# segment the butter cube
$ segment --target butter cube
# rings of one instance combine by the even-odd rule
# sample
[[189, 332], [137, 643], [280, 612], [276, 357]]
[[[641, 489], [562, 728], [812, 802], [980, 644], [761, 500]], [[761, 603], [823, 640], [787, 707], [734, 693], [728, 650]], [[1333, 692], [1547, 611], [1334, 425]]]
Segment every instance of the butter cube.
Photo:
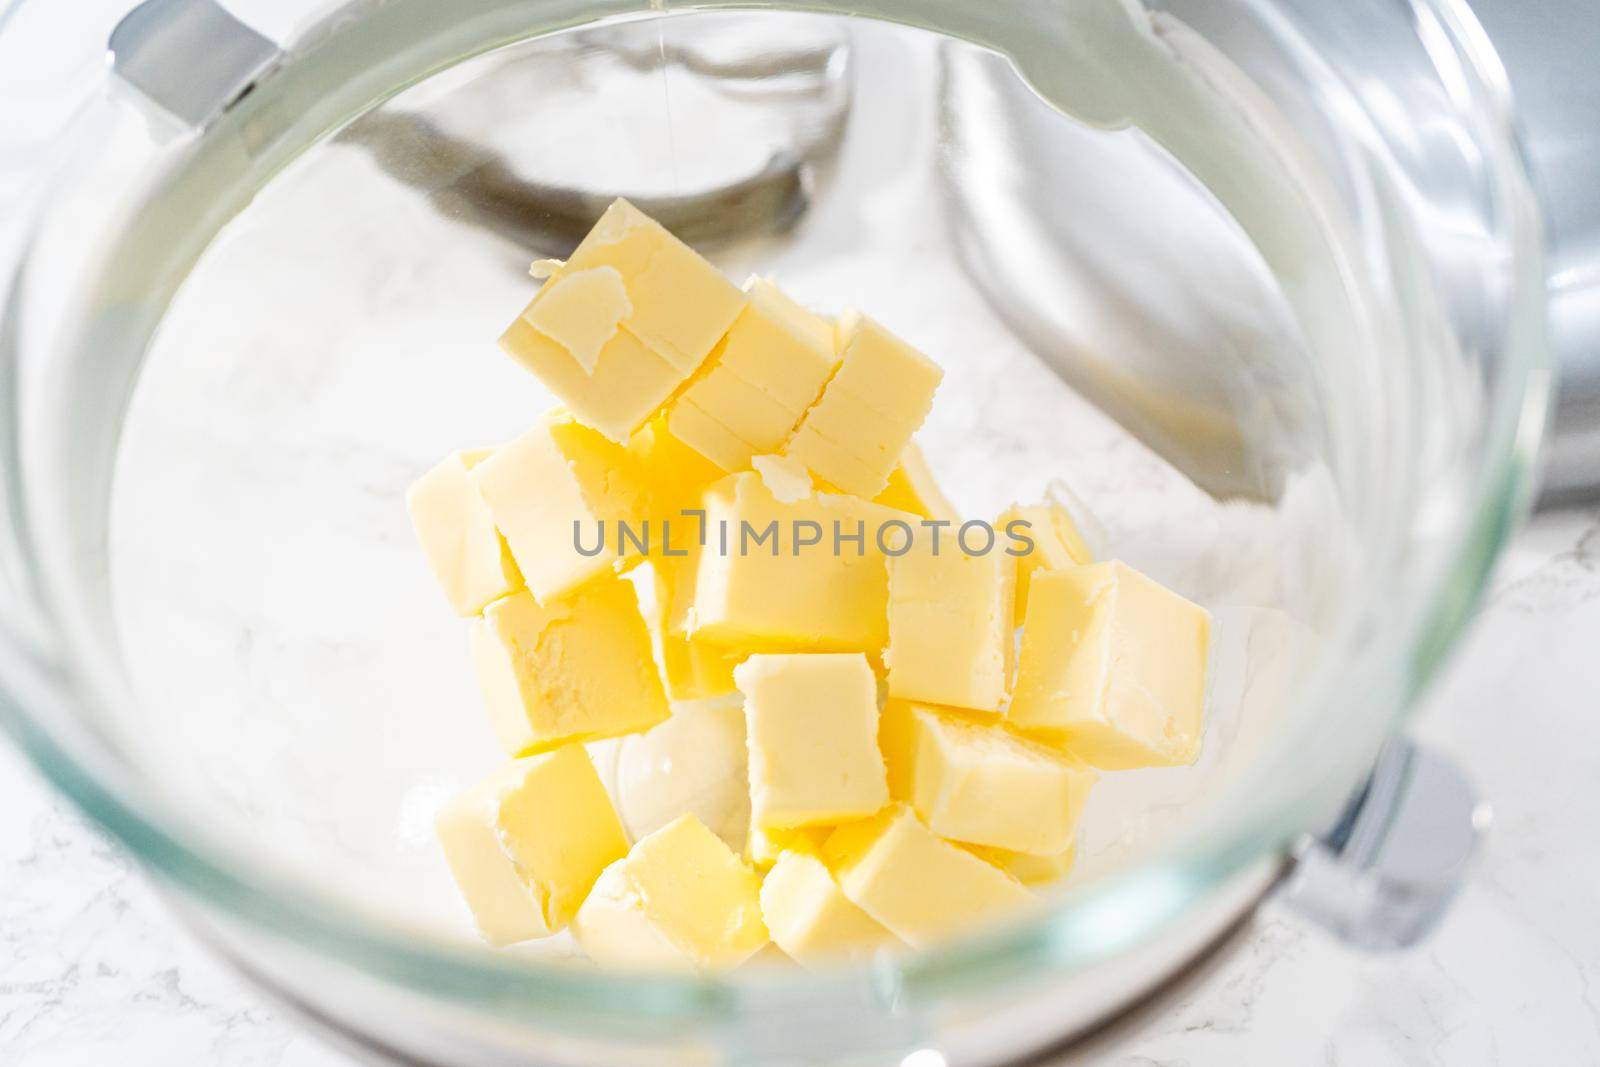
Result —
[[783, 852], [803, 852], [809, 854], [820, 854], [823, 844], [833, 827], [821, 826], [765, 829], [752, 823], [749, 829], [746, 847], [747, 860], [759, 869], [769, 869]]
[[609, 577], [591, 582], [573, 595], [541, 603], [525, 590], [491, 603], [472, 625], [472, 651], [479, 682], [492, 723], [506, 751], [515, 757], [575, 741], [585, 741], [642, 731], [667, 718], [669, 711], [651, 652], [649, 632], [632, 585], [622, 578]]
[[620, 444], [657, 412], [701, 364], [745, 305], [746, 297], [697, 254], [627, 202], [614, 201], [564, 265], [548, 264], [548, 280], [500, 339], [500, 347], [534, 374], [584, 423]]
[[716, 367], [760, 388], [797, 418], [817, 399], [838, 362], [832, 324], [799, 305], [768, 279], [753, 277], [745, 284], [749, 303], [729, 331]]
[[[675, 527], [686, 524], [698, 538], [698, 519], [681, 515], [684, 509], [698, 508], [705, 490], [726, 475], [722, 469], [670, 433], [664, 417], [658, 417], [639, 429], [628, 441], [627, 448], [631, 462], [645, 488], [647, 517], [655, 521], [672, 521]], [[674, 555], [690, 543], [689, 537], [678, 535], [675, 528], [671, 546]]]
[[731, 693], [735, 690], [733, 671], [747, 654], [735, 649], [726, 649], [711, 642], [661, 629], [662, 663], [668, 694], [672, 700], [687, 701], [705, 700]]
[[[1003, 547], [1019, 551], [1023, 548], [1013, 537], [1025, 537], [1032, 543], [1031, 550], [1017, 557], [1017, 575], [1015, 605], [1016, 625], [1023, 625], [1032, 576], [1038, 570], [1055, 570], [1092, 563], [1092, 554], [1068, 511], [1058, 503], [1030, 506], [1013, 505], [996, 520], [995, 527]], [[1026, 527], [1012, 527], [1012, 523], [1027, 523]]]
[[1005, 553], [998, 541], [982, 556], [962, 552], [952, 531], [945, 531], [938, 541], [923, 527], [904, 554], [888, 558], [888, 646], [885, 655], [890, 696], [998, 713], [1010, 692], [1014, 643], [1015, 558]]
[[817, 477], [848, 493], [870, 499], [883, 491], [908, 442], [926, 417], [943, 372], [935, 363], [867, 317], [853, 311], [841, 321], [838, 328], [842, 351], [841, 363], [814, 406], [807, 412], [783, 451], [806, 464]]
[[[696, 636], [722, 645], [772, 650], [879, 651], [887, 641], [887, 570], [876, 540], [879, 529], [888, 521], [917, 522], [915, 518], [863, 500], [837, 494], [817, 493], [806, 499], [787, 503], [778, 500], [757, 473], [741, 472], [712, 485], [705, 494], [707, 545], [691, 550], [694, 581], [683, 590], [693, 606], [680, 605], [687, 628]], [[796, 547], [796, 540], [809, 540], [814, 533], [817, 542]]]
[[619, 272], [630, 308], [620, 325], [686, 376], [696, 370], [733, 323], [747, 302], [744, 294], [698, 254], [628, 202], [620, 198], [612, 203], [571, 255], [559, 277], [606, 266]]
[[765, 391], [714, 364], [705, 372], [691, 381], [667, 413], [669, 427], [693, 447], [696, 443], [693, 437], [681, 430], [674, 419], [678, 408], [694, 408], [738, 439], [743, 447], [743, 462], [733, 470], [748, 468], [749, 456], [777, 450], [803, 412], [790, 412]]
[[606, 791], [582, 745], [573, 745], [505, 765], [446, 804], [436, 817], [436, 831], [449, 866], [484, 938], [496, 946], [552, 934], [566, 927], [602, 870], [627, 852], [627, 840]]
[[[872, 498], [887, 485], [887, 476], [880, 467], [892, 467], [895, 461], [891, 457], [885, 461], [863, 458], [859, 450], [824, 436], [802, 423], [785, 447], [783, 453], [806, 465], [825, 486], [843, 493], [855, 494], [864, 499]], [[869, 436], [869, 431], [863, 429], [862, 436]], [[874, 418], [868, 414], [863, 417], [870, 421]]]
[[640, 430], [629, 442], [628, 452], [646, 488], [645, 520], [649, 525], [652, 598], [651, 628], [658, 643], [660, 663], [670, 699], [691, 702], [734, 692], [732, 669], [744, 656], [740, 651], [689, 636], [687, 617], [693, 589], [679, 591], [685, 583], [693, 584], [693, 570], [687, 554], [700, 537], [701, 521], [697, 515], [684, 515], [685, 509], [699, 509], [704, 488], [724, 476], [722, 470], [670, 434], [663, 419], [657, 418]]
[[[726, 475], [722, 469], [669, 433], [664, 417], [656, 417], [630, 438], [627, 449], [632, 467], [644, 489], [644, 517], [652, 533], [650, 555], [651, 563], [679, 568], [690, 549], [698, 543], [703, 527], [698, 514], [684, 514], [700, 509], [706, 489]], [[685, 593], [685, 611], [688, 597]]]
[[685, 622], [681, 614], [675, 614], [674, 605], [686, 605], [687, 601], [679, 593], [680, 584], [693, 577], [681, 558], [654, 557], [651, 564], [655, 585], [655, 627], [662, 649], [662, 666], [669, 696], [674, 700], [690, 701], [707, 699], [736, 691], [733, 670], [748, 654], [738, 649], [725, 647], [684, 632]]
[[1094, 771], [1051, 749], [1015, 736], [999, 724], [976, 721], [917, 704], [892, 701], [884, 711], [880, 740], [896, 799], [908, 801], [926, 826], [939, 836], [956, 841], [1042, 856], [1056, 855], [1070, 846], [1090, 788], [1098, 777]]
[[904, 448], [897, 466], [891, 471], [886, 488], [874, 498], [876, 503], [928, 519], [942, 519], [957, 523], [961, 522], [959, 513], [940, 488], [917, 443], [911, 440]]
[[760, 897], [763, 918], [774, 942], [791, 958], [807, 967], [870, 955], [873, 951], [895, 944], [894, 936], [846, 897], [823, 862], [813, 854], [786, 850], [779, 856], [763, 881]]
[[719, 470], [736, 470], [748, 465], [748, 458], [754, 449], [747, 442], [694, 404], [679, 401], [672, 406], [667, 419], [669, 430], [673, 435], [691, 445], [697, 452], [718, 466]]
[[815, 490], [809, 471], [801, 464], [789, 457], [770, 454], [752, 456], [751, 466], [760, 476], [767, 489], [780, 503], [793, 503], [810, 498]]
[[622, 275], [614, 268], [602, 266], [587, 270], [567, 271], [551, 279], [525, 311], [522, 317], [543, 335], [563, 346], [585, 372], [592, 375], [603, 349], [615, 336], [621, 324], [632, 312]]
[[626, 330], [621, 328], [601, 347], [592, 367], [586, 370], [565, 346], [540, 332], [525, 318], [533, 309], [531, 304], [498, 339], [501, 349], [535, 375], [581, 422], [621, 444], [663, 405], [689, 376]]
[[469, 479], [470, 470], [490, 454], [490, 449], [456, 452], [418, 479], [407, 491], [407, 508], [425, 557], [452, 608], [461, 616], [477, 615], [488, 602], [523, 587], [521, 575], [490, 511]]
[[[499, 448], [472, 468], [470, 476], [511, 551], [529, 589], [540, 601], [559, 597], [591, 579], [639, 559], [636, 551], [625, 561], [619, 554], [618, 522], [642, 529], [644, 490], [624, 449], [559, 411], [542, 417], [528, 433]], [[579, 545], [595, 554], [584, 555]]]
[[583, 950], [602, 967], [625, 969], [682, 971], [695, 969], [698, 963], [689, 952], [653, 922], [640, 893], [628, 876], [625, 859], [619, 859], [607, 867], [599, 876], [572, 922], [573, 936]]
[[859, 653], [756, 654], [735, 669], [735, 680], [745, 704], [753, 824], [767, 829], [836, 823], [873, 814], [889, 801], [883, 759], [877, 746], [878, 722], [876, 679], [865, 656]]
[[1034, 574], [1022, 637], [1016, 692], [1007, 716], [1011, 726], [1058, 746], [1092, 766], [1110, 770], [1192, 763], [1200, 751], [1210, 617], [1204, 610], [1120, 562], [1112, 561]]
[[836, 828], [824, 846], [823, 857], [847, 898], [906, 943], [919, 949], [965, 931], [983, 919], [1026, 907], [1034, 898], [1015, 878], [970, 852], [933, 834], [908, 807], [895, 804], [869, 819]]
[[832, 325], [796, 304], [768, 280], [753, 277], [745, 289], [750, 300], [697, 378], [689, 384], [668, 413], [669, 425], [680, 437], [729, 471], [747, 468], [753, 455], [777, 452], [819, 394], [836, 364]]
[[572, 924], [577, 942], [599, 965], [642, 968], [729, 968], [742, 962], [770, 941], [760, 913], [760, 878], [721, 839], [692, 815], [685, 815], [637, 842], [624, 858], [603, 872]]
[[995, 866], [1009, 873], [1027, 886], [1038, 887], [1060, 882], [1070, 873], [1076, 859], [1076, 841], [1062, 851], [1048, 856], [1041, 856], [982, 846], [968, 846], [970, 851]]

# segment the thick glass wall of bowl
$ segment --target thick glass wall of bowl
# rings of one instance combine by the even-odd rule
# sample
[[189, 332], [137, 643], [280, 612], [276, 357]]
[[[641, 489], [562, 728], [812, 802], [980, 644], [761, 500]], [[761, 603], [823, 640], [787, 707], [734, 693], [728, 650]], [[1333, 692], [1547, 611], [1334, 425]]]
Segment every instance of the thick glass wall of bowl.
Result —
[[[1100, 790], [1085, 833], [1081, 878], [1122, 864], [1168, 836], [1277, 729], [1301, 662], [1354, 591], [1348, 579], [1373, 528], [1350, 488], [1392, 500], [1409, 465], [1386, 472], [1374, 457], [1406, 454], [1391, 404], [1418, 396], [1407, 360], [1355, 343], [1348, 368], [1310, 354], [1289, 303], [1236, 223], [1188, 173], [1140, 132], [1088, 129], [1044, 107], [993, 54], [915, 30], [837, 20], [748, 13], [583, 30], [517, 46], [446, 71], [360, 118], [269, 182], [203, 255], [161, 325], [122, 428], [109, 527], [81, 531], [85, 574], [104, 569], [106, 612], [134, 698], [97, 705], [96, 727], [183, 812], [283, 869], [382, 914], [465, 935], [465, 921], [430, 837], [437, 802], [500, 758], [479, 708], [460, 623], [444, 607], [414, 547], [401, 501], [408, 482], [447, 451], [511, 438], [553, 401], [492, 342], [532, 292], [528, 260], [564, 251], [610, 195], [628, 194], [695, 240], [736, 280], [759, 270], [823, 312], [864, 307], [942, 362], [948, 376], [920, 442], [962, 512], [988, 518], [1016, 499], [1068, 501], [1100, 551], [1126, 559], [1213, 609], [1217, 648], [1205, 759], [1192, 771], [1119, 776]], [[1335, 153], [1316, 168], [1337, 191], [1350, 161]], [[99, 434], [98, 408], [82, 411], [82, 441]], [[605, 765], [626, 755], [627, 741], [598, 748]]]

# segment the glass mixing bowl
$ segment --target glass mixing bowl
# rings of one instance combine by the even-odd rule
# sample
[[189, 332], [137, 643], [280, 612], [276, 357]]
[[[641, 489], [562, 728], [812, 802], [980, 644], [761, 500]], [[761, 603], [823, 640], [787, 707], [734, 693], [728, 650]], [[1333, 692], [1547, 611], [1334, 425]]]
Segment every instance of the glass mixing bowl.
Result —
[[[998, 1062], [1038, 1052], [1118, 1009], [1206, 945], [1261, 897], [1303, 839], [1328, 829], [1458, 632], [1523, 501], [1545, 411], [1544, 294], [1536, 220], [1495, 56], [1456, 0], [1169, 0], [807, 2], [784, 12], [760, 3], [527, 0], [261, 5], [259, 34], [202, 0], [156, 0], [118, 29], [113, 73], [41, 95], [78, 102], [24, 211], [2, 331], [0, 715], [43, 772], [140, 858], [199, 932], [280, 998], [389, 1058], [443, 1063]], [[1206, 604], [1217, 619], [1205, 752], [1194, 768], [1111, 776], [1092, 799], [1076, 873], [1039, 913], [936, 949], [813, 974], [762, 961], [721, 976], [604, 974], [547, 946], [494, 953], [477, 946], [430, 836], [433, 808], [498, 758], [472, 688], [460, 625], [441, 604], [406, 528], [404, 487], [444, 452], [514, 436], [552, 401], [492, 343], [531, 292], [527, 261], [562, 253], [614, 194], [634, 197], [737, 278], [759, 269], [820, 310], [864, 307], [942, 362], [948, 375], [920, 441], [952, 500], [971, 516], [1051, 493], [1075, 507], [1095, 543]], [[63, 55], [36, 3], [0, 23], [0, 57]], [[653, 780], [639, 741], [601, 746], [615, 789]]]

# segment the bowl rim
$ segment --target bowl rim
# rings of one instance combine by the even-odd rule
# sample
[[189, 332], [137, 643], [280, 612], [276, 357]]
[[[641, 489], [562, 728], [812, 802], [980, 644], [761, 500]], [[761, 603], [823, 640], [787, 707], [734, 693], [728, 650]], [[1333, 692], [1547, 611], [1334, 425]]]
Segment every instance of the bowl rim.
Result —
[[[727, 1021], [752, 1008], [751, 989], [761, 990], [760, 1008], [805, 1002], [826, 987], [869, 992], [884, 1003], [907, 995], [932, 999], [1054, 969], [1080, 968], [1131, 946], [1182, 915], [1191, 903], [1254, 861], [1285, 848], [1320, 812], [1328, 783], [1308, 779], [1290, 803], [1219, 828], [1204, 844], [1178, 848], [1124, 873], [1072, 890], [1037, 915], [932, 949], [833, 972], [767, 978], [604, 973], [545, 967], [397, 929], [265, 872], [245, 872], [213, 843], [165, 825], [157, 810], [77, 751], [48, 710], [71, 701], [22, 642], [0, 641], [0, 725], [47, 778], [163, 881], [230, 918], [411, 989], [514, 1018], [574, 1023], [633, 1019], [645, 1033], [690, 1022]], [[1537, 285], [1541, 309], [1544, 283], [1537, 207], [1514, 129], [1504, 73], [1464, 0], [1410, 0], [1444, 27], [1489, 102], [1520, 261], [1513, 311], [1515, 330], [1496, 384], [1473, 495], [1428, 608], [1407, 640], [1391, 652], [1404, 687], [1401, 717], [1442, 661], [1481, 598], [1493, 561], [1531, 501], [1535, 467], [1548, 406], [1550, 357], [1541, 314], [1532, 314], [1530, 288]], [[488, 26], [505, 30], [479, 34], [471, 51], [457, 51], [451, 63], [537, 35], [607, 18], [660, 14], [629, 0], [547, 0], [547, 19], [532, 29], [518, 0], [476, 0]], [[0, 327], [0, 355], [16, 347], [17, 291], [13, 288]], [[8, 518], [22, 514], [16, 473], [8, 470], [4, 510]], [[842, 14], [849, 4], [812, 0], [785, 7]], [[362, 18], [393, 18], [423, 5], [394, 2]], [[924, 20], [918, 24], [986, 44], [977, 33]], [[745, 8], [740, 0], [706, 0], [695, 11]], [[260, 107], [270, 94], [254, 94], [239, 103], [240, 115]], [[15, 360], [0, 360], [0, 384], [11, 386]], [[354, 116], [328, 114], [323, 137]], [[411, 83], [390, 84], [362, 110]], [[14, 424], [0, 444], [16, 453]], [[414, 81], [442, 67], [420, 67]]]

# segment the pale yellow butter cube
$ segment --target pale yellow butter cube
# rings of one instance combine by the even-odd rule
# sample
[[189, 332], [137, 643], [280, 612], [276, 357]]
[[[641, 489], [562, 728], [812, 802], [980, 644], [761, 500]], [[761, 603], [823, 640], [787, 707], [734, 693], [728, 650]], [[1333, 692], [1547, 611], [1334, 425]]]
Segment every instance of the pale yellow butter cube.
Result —
[[577, 941], [598, 964], [615, 967], [723, 969], [738, 965], [770, 941], [760, 913], [760, 878], [720, 838], [692, 815], [685, 815], [636, 843], [624, 859], [604, 872], [572, 923]]
[[749, 301], [697, 378], [689, 384], [669, 413], [669, 424], [681, 438], [730, 471], [748, 468], [752, 456], [777, 451], [821, 392], [836, 363], [831, 325], [793, 302], [770, 282], [756, 277], [747, 286]]
[[[840, 444], [829, 437], [822, 436], [802, 424], [784, 448], [783, 453], [804, 464], [821, 481], [836, 491], [858, 495], [863, 498], [874, 497], [877, 491], [861, 491], [867, 487], [877, 485], [879, 490], [887, 487], [887, 477], [880, 472], [880, 461], [866, 459], [852, 446]], [[893, 460], [889, 459], [887, 465], [892, 467]]]
[[809, 498], [815, 490], [808, 470], [801, 464], [789, 457], [778, 455], [765, 454], [752, 457], [751, 466], [760, 476], [764, 484], [780, 503], [794, 503]]
[[729, 330], [717, 366], [762, 389], [797, 417], [815, 402], [837, 364], [832, 324], [799, 305], [768, 279], [753, 277], [745, 284], [749, 304]]
[[[677, 592], [685, 578], [693, 578], [682, 558], [657, 556], [650, 561], [654, 580], [654, 622], [662, 652], [662, 666], [669, 696], [674, 700], [689, 701], [706, 699], [735, 691], [733, 670], [748, 654], [736, 648], [729, 648], [684, 633], [684, 619], [674, 614], [674, 605], [687, 603]], [[685, 534], [693, 534], [685, 527]]]
[[565, 346], [539, 332], [526, 320], [529, 307], [499, 337], [500, 348], [534, 374], [580, 421], [621, 444], [665, 403], [688, 376], [625, 329], [619, 329], [601, 348], [593, 366], [586, 370]]
[[476, 615], [487, 603], [522, 587], [522, 577], [488, 507], [480, 497], [469, 476], [470, 470], [490, 454], [490, 449], [456, 452], [419, 478], [407, 491], [407, 509], [428, 563], [452, 608], [462, 616]]
[[650, 559], [676, 566], [698, 541], [703, 526], [699, 517], [685, 512], [700, 509], [705, 489], [726, 475], [722, 469], [670, 433], [664, 417], [657, 417], [640, 429], [628, 442], [627, 449], [630, 463], [644, 489], [643, 514], [653, 537], [650, 550]]
[[695, 506], [705, 488], [726, 475], [723, 471], [671, 434], [663, 414], [650, 421], [631, 436], [626, 446], [632, 462], [646, 488], [651, 515], [672, 514], [682, 507]]
[[714, 365], [710, 370], [691, 382], [667, 414], [669, 427], [693, 447], [696, 441], [683, 434], [674, 419], [674, 413], [680, 404], [690, 404], [743, 442], [749, 451], [735, 470], [748, 468], [750, 455], [777, 451], [802, 413], [789, 411], [758, 386], [746, 382], [734, 374], [722, 372]]
[[615, 969], [679, 971], [696, 969], [697, 964], [693, 956], [661, 930], [652, 920], [637, 889], [628, 877], [625, 859], [618, 859], [602, 872], [572, 922], [573, 936], [589, 957], [602, 966]]
[[[837, 327], [837, 342], [841, 352], [841, 363], [829, 385], [839, 384], [845, 392], [870, 404], [880, 405], [880, 410], [912, 422], [920, 422], [933, 394], [943, 376], [942, 370], [927, 356], [860, 311], [853, 310], [840, 317]], [[922, 403], [914, 405], [892, 397], [895, 390], [909, 387], [915, 395], [926, 398]]]
[[831, 826], [819, 826], [765, 829], [752, 823], [749, 829], [746, 847], [746, 858], [759, 869], [770, 868], [784, 851], [820, 854], [822, 845], [832, 830]]
[[1056, 751], [1014, 735], [1000, 724], [977, 721], [919, 704], [891, 701], [884, 711], [880, 740], [896, 798], [910, 803], [929, 830], [950, 840], [1042, 856], [1057, 855], [1070, 846], [1090, 789], [1098, 777], [1093, 770]]
[[1076, 841], [1063, 850], [1047, 857], [982, 846], [968, 846], [974, 854], [1014, 876], [1026, 886], [1035, 887], [1047, 886], [1062, 881], [1070, 872], [1076, 860]]
[[749, 458], [758, 450], [690, 400], [681, 399], [674, 403], [667, 416], [667, 424], [671, 433], [718, 466], [720, 470], [739, 470], [748, 466]]
[[629, 442], [628, 451], [646, 489], [645, 521], [649, 524], [651, 543], [652, 600], [651, 627], [659, 646], [660, 663], [669, 698], [682, 701], [699, 700], [734, 692], [732, 667], [743, 658], [741, 652], [688, 636], [686, 618], [692, 591], [678, 592], [680, 586], [693, 581], [693, 566], [686, 553], [697, 544], [701, 528], [699, 517], [682, 513], [699, 507], [704, 489], [724, 476], [724, 471], [669, 433], [661, 417], [642, 428]]
[[960, 548], [953, 529], [941, 531], [936, 543], [932, 530], [920, 529], [906, 553], [888, 558], [888, 645], [885, 658], [890, 696], [956, 706], [987, 712], [1000, 712], [1009, 694], [1015, 640], [1013, 606], [1016, 561], [997, 542], [983, 555], [967, 555]]
[[472, 468], [470, 478], [506, 541], [529, 590], [541, 600], [556, 598], [626, 562], [637, 562], [638, 553], [626, 560], [618, 552], [617, 522], [627, 522], [642, 530], [644, 489], [626, 450], [560, 412], [544, 415], [529, 432], [499, 448]]
[[[1014, 619], [1019, 627], [1023, 623], [1032, 576], [1038, 570], [1048, 571], [1092, 563], [1092, 554], [1068, 511], [1058, 503], [1032, 506], [1013, 505], [996, 520], [995, 527], [1004, 548], [1022, 554], [1017, 556], [1017, 575]], [[1016, 538], [1024, 538], [1029, 543], [1026, 548]]]
[[574, 594], [542, 604], [525, 590], [495, 601], [472, 624], [472, 649], [479, 682], [492, 723], [507, 753], [520, 756], [570, 742], [592, 740], [645, 730], [668, 717], [669, 710], [652, 654], [649, 632], [631, 583], [615, 576], [590, 582]]
[[819, 478], [847, 492], [871, 499], [885, 489], [890, 474], [912, 436], [926, 417], [944, 372], [931, 360], [864, 315], [852, 311], [837, 327], [842, 350], [841, 362], [815, 405], [808, 411], [783, 450], [806, 464]]
[[976, 927], [985, 920], [1027, 907], [1034, 898], [1015, 878], [965, 849], [934, 835], [907, 806], [894, 805], [870, 819], [837, 828], [825, 843], [823, 857], [847, 898], [906, 943], [921, 948]]
[[1110, 770], [1193, 763], [1201, 745], [1210, 620], [1206, 611], [1118, 561], [1034, 574], [1022, 638], [1016, 692], [1007, 717], [1014, 727], [1056, 745], [1092, 766]]
[[540, 333], [562, 345], [585, 372], [592, 374], [604, 348], [615, 337], [620, 325], [631, 313], [631, 306], [621, 274], [611, 266], [567, 272], [551, 279], [524, 313], [523, 318]]
[[871, 815], [890, 800], [883, 761], [877, 745], [878, 721], [876, 679], [865, 656], [859, 653], [755, 654], [734, 670], [735, 682], [744, 696], [753, 824], [768, 829], [832, 823]]
[[940, 488], [918, 444], [911, 440], [901, 453], [898, 464], [890, 474], [886, 488], [874, 498], [877, 503], [928, 519], [943, 519], [959, 524], [961, 515]]
[[862, 462], [883, 469], [884, 477], [878, 491], [886, 487], [888, 474], [920, 425], [926, 413], [916, 408], [893, 406], [893, 398], [870, 398], [861, 396], [843, 386], [834, 389], [833, 383], [839, 381], [837, 375], [830, 383], [825, 403], [819, 402], [806, 415], [805, 423], [830, 442], [846, 448]]
[[[915, 517], [852, 497], [822, 492], [795, 502], [780, 502], [757, 473], [741, 472], [712, 485], [705, 494], [707, 545], [692, 550], [694, 581], [683, 590], [693, 606], [680, 605], [680, 615], [693, 635], [725, 646], [763, 649], [878, 652], [887, 641], [887, 570], [876, 540], [880, 527], [891, 521], [916, 523]], [[796, 533], [808, 538], [815, 532], [820, 540], [795, 550]], [[835, 522], [843, 539], [835, 543]]]
[[736, 649], [726, 649], [707, 641], [674, 633], [663, 628], [661, 632], [662, 650], [662, 665], [669, 696], [672, 700], [691, 701], [711, 699], [734, 691], [733, 670], [747, 655]]
[[775, 944], [797, 962], [808, 967], [862, 957], [895, 943], [894, 936], [846, 897], [825, 865], [814, 853], [783, 851], [763, 880], [760, 896], [763, 919]]
[[447, 803], [436, 816], [436, 829], [446, 860], [484, 938], [496, 946], [555, 933], [567, 925], [603, 869], [627, 853], [627, 841], [611, 802], [583, 746], [573, 745], [506, 765]]
[[746, 296], [706, 260], [626, 200], [617, 199], [607, 209], [556, 276], [603, 267], [614, 268], [622, 278], [630, 308], [621, 325], [685, 375], [694, 373], [746, 305]]

